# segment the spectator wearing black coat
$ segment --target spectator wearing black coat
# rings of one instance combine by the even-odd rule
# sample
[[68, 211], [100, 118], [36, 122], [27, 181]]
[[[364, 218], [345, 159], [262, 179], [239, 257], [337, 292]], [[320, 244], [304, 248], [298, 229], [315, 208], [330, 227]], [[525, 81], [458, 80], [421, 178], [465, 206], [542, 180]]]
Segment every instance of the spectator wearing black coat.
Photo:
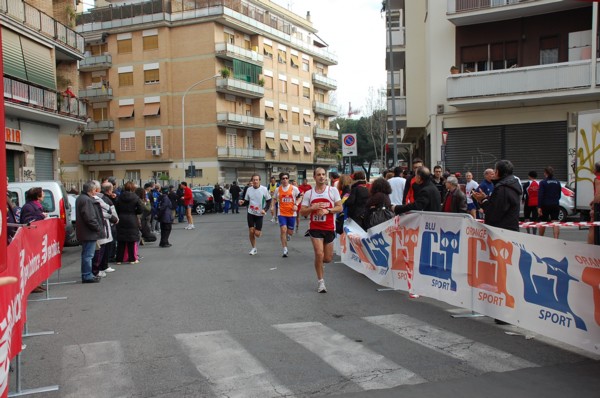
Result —
[[445, 188], [446, 192], [442, 208], [443, 212], [458, 213], [467, 213], [467, 207], [466, 196], [459, 187], [458, 180], [455, 176], [449, 176], [445, 181]]
[[422, 166], [417, 169], [414, 179], [414, 202], [409, 203], [401, 206], [394, 206], [394, 210], [395, 214], [402, 214], [409, 211], [423, 211], [442, 212], [440, 194], [438, 190], [431, 180], [431, 171], [426, 167]]
[[186, 209], [183, 197], [184, 195], [184, 190], [182, 185], [180, 184], [176, 192], [177, 198], [176, 202], [177, 206], [176, 213], [177, 213], [178, 223], [182, 223], [183, 222], [186, 215]]
[[501, 160], [496, 163], [495, 172], [494, 189], [489, 197], [482, 192], [473, 192], [472, 194], [485, 211], [485, 224], [514, 231], [519, 231], [519, 221], [520, 203], [522, 195], [522, 187], [519, 181], [513, 174], [513, 166], [511, 162], [507, 160]]
[[117, 249], [117, 264], [123, 263], [125, 249], [127, 249], [129, 262], [133, 264], [139, 262], [135, 257], [135, 245], [140, 239], [140, 228], [138, 219], [138, 215], [142, 213], [142, 204], [139, 196], [134, 193], [135, 187], [134, 183], [130, 181], [125, 184], [123, 191], [116, 202], [116, 207], [119, 218], [119, 222], [117, 225], [118, 244]]
[[364, 218], [367, 211], [367, 202], [369, 198], [369, 190], [367, 186], [364, 172], [360, 171], [354, 173], [353, 177], [354, 181], [351, 188], [349, 198], [345, 201], [345, 205], [348, 210], [348, 218], [352, 219], [358, 224], [362, 226], [364, 222]]
[[172, 210], [173, 206], [168, 194], [168, 190], [163, 190], [163, 191], [158, 203], [158, 219], [160, 223], [161, 238], [159, 246], [164, 248], [173, 246], [169, 243], [169, 239], [171, 232], [173, 220]]
[[224, 192], [223, 190], [218, 183], [214, 185], [213, 192], [213, 197], [215, 205], [215, 213], [223, 213], [223, 198]]
[[234, 212], [239, 215], [239, 202], [238, 204], [240, 197], [241, 189], [235, 180], [234, 182], [233, 180], [230, 190], [232, 206], [232, 215]]
[[106, 237], [104, 229], [104, 221], [102, 211], [100, 204], [93, 196], [95, 189], [95, 185], [92, 181], [88, 181], [83, 185], [81, 193], [76, 201], [76, 231], [79, 242], [80, 241], [82, 250], [81, 261], [81, 269], [82, 283], [96, 283], [100, 281], [100, 277], [92, 275], [92, 262], [95, 252], [97, 241]]

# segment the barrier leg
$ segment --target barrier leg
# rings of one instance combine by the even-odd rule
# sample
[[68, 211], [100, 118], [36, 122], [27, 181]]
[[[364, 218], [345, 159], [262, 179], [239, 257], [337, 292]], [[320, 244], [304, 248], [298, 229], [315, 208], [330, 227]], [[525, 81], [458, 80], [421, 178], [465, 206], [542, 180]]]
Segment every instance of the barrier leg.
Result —
[[57, 282], [51, 282], [47, 281], [46, 284], [56, 285], [63, 284], [73, 284], [78, 282], [77, 280], [67, 281], [60, 281], [60, 273], [61, 269], [59, 268], [57, 271]]
[[49, 386], [23, 390], [21, 387], [21, 372], [20, 368], [21, 366], [20, 361], [20, 357], [21, 353], [16, 355], [15, 367], [16, 387], [16, 392], [8, 392], [8, 397], [15, 397], [40, 393], [50, 392], [59, 390], [59, 385], [53, 385]]
[[46, 297], [43, 299], [30, 299], [27, 301], [32, 302], [50, 301], [53, 300], [63, 300], [68, 298], [66, 297], [50, 297], [50, 287], [48, 281], [48, 280], [45, 281], [46, 291]]

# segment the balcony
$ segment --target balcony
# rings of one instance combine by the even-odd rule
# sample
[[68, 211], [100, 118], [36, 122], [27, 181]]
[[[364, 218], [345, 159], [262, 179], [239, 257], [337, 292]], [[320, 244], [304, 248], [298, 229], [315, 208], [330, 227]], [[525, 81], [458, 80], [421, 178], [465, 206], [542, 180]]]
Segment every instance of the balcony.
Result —
[[99, 88], [95, 88], [94, 86], [91, 86], [83, 90], [79, 90], [79, 97], [86, 99], [89, 103], [100, 102], [104, 102], [108, 101], [112, 99], [113, 93], [112, 88], [110, 88], [103, 86]]
[[337, 81], [324, 75], [317, 73], [313, 73], [312, 76], [312, 82], [315, 87], [320, 88], [327, 90], [336, 90], [337, 88]]
[[79, 64], [79, 72], [89, 72], [109, 69], [112, 65], [112, 57], [109, 53], [104, 55], [96, 56], [88, 56], [83, 59]]
[[105, 153], [89, 153], [91, 154], [81, 153], [79, 156], [79, 160], [82, 162], [99, 162], [114, 161], [115, 159], [115, 153], [113, 152], [109, 152]]
[[0, 2], [0, 13], [9, 17], [3, 23], [17, 22], [33, 30], [54, 41], [57, 49], [61, 54], [73, 60], [80, 60], [84, 51], [84, 40], [82, 36], [76, 32], [34, 7], [21, 0], [4, 0]]
[[[77, 28], [79, 32], [89, 32], [109, 30], [126, 26], [128, 27], [145, 24], [149, 22], [164, 22], [170, 24], [206, 19], [235, 27], [250, 34], [259, 34], [270, 37], [281, 43], [291, 42], [292, 46], [313, 57], [316, 62], [320, 62], [326, 65], [337, 65], [337, 56], [327, 50], [325, 45], [320, 46], [314, 45], [314, 37], [304, 40], [296, 37], [291, 23], [273, 13], [265, 13], [272, 8], [264, 5], [258, 6], [245, 2], [233, 2], [229, 0], [216, 0], [197, 2], [186, 2], [185, 10], [181, 8], [181, 2], [170, 2], [159, 0], [143, 1], [130, 4], [114, 5], [107, 7], [98, 7], [77, 16]], [[269, 18], [264, 17], [270, 14]]]
[[260, 130], [264, 129], [265, 119], [256, 117], [249, 116], [228, 112], [218, 112], [217, 115], [217, 125], [227, 127], [241, 128], [245, 129]]
[[218, 147], [217, 150], [218, 150], [217, 155], [219, 159], [265, 159], [265, 150], [259, 149], [240, 148], [230, 147]]
[[[400, 116], [406, 116], [406, 97], [400, 97], [396, 96], [395, 99], [395, 113], [397, 117]], [[387, 113], [389, 117], [393, 116], [392, 107], [392, 101], [391, 97], [388, 97], [387, 102]]]
[[320, 139], [333, 140], [337, 140], [339, 139], [339, 135], [338, 131], [325, 129], [315, 126], [314, 129], [314, 137]]
[[216, 83], [217, 91], [226, 94], [241, 96], [247, 98], [251, 98], [255, 99], [264, 97], [264, 87], [257, 84], [249, 83], [245, 81], [237, 79], [231, 78], [219, 78]]
[[84, 133], [86, 134], [103, 133], [107, 132], [111, 133], [114, 132], [114, 120], [103, 120], [101, 121], [92, 121], [88, 122], [84, 128]]
[[328, 116], [337, 116], [338, 114], [337, 106], [317, 101], [313, 101], [313, 109], [315, 113], [322, 114]]
[[597, 99], [600, 93], [598, 89], [591, 90], [591, 61], [586, 60], [546, 65], [453, 75], [447, 78], [447, 98], [450, 105], [464, 109], [486, 109], [499, 107], [564, 103], [566, 101], [583, 101]]
[[229, 60], [237, 59], [257, 65], [262, 66], [264, 62], [264, 56], [256, 51], [251, 51], [235, 45], [228, 43], [221, 42], [223, 43], [216, 43], [215, 48], [216, 56], [219, 58]]
[[315, 163], [318, 164], [334, 165], [338, 163], [338, 159], [337, 154], [331, 153], [324, 151], [319, 151], [315, 153]]
[[30, 119], [54, 125], [58, 125], [61, 130], [70, 132], [84, 125], [87, 114], [87, 108], [86, 103], [80, 100], [52, 90], [45, 89], [20, 81], [8, 77], [4, 77], [4, 94], [5, 108], [6, 115], [12, 117]]
[[[403, 27], [399, 28], [392, 28], [392, 47], [404, 47], [405, 45], [405, 29], [406, 28]], [[386, 29], [385, 38], [386, 36], [386, 48], [389, 52], [389, 33]], [[387, 30], [387, 25], [386, 28]]]
[[590, 6], [589, 2], [554, 0], [447, 0], [447, 15], [450, 22], [457, 26], [471, 25], [490, 22], [514, 19], [518, 19], [531, 16], [557, 12]]

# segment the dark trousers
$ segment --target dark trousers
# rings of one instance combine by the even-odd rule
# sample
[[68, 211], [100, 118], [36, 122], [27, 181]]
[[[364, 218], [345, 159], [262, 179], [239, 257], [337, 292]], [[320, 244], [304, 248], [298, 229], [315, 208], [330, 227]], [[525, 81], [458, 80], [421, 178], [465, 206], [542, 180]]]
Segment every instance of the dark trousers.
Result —
[[135, 251], [135, 242], [131, 242], [119, 241], [117, 247], [117, 262], [121, 263], [123, 260], [126, 247], [128, 251], [128, 262], [132, 262], [136, 261], [135, 254], [134, 249]]
[[239, 198], [235, 198], [234, 200], [232, 197], [231, 206], [232, 204], [231, 209], [232, 213], [239, 213]]
[[160, 246], [163, 246], [169, 244], [169, 239], [171, 232], [172, 228], [172, 224], [170, 223], [164, 223], [160, 222], [161, 233]]

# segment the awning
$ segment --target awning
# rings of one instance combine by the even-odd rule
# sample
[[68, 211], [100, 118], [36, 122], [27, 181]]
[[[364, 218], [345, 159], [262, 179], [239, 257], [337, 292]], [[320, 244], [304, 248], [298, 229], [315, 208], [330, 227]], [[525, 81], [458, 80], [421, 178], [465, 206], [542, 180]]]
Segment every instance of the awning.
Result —
[[286, 58], [286, 52], [283, 50], [279, 49], [278, 51], [278, 55], [280, 62], [284, 62], [285, 64]]
[[287, 112], [281, 112], [280, 110], [279, 114], [280, 118], [280, 122], [284, 123], [287, 122]]
[[277, 146], [274, 139], [266, 139], [266, 145], [269, 150], [273, 151], [277, 149]]
[[125, 106], [120, 106], [118, 112], [118, 118], [129, 118], [133, 117], [134, 110], [134, 106], [132, 105], [123, 105]]
[[292, 143], [294, 151], [297, 152], [301, 152], [302, 150], [302, 148], [301, 143], [297, 142], [294, 142]]
[[304, 146], [304, 150], [305, 148], [306, 153], [312, 153], [312, 145], [309, 143], [305, 143]]
[[288, 141], [280, 141], [280, 144], [282, 151], [287, 152], [289, 151], [289, 146], [287, 142]]
[[310, 118], [308, 118], [304, 117], [303, 120], [304, 125], [307, 126], [311, 126], [311, 123]]
[[293, 53], [290, 58], [291, 58], [291, 66], [299, 67], [299, 59], [297, 55], [293, 55]]
[[274, 120], [274, 110], [275, 109], [266, 107], [265, 110], [266, 119], [269, 120]]
[[143, 117], [144, 116], [158, 116], [160, 112], [160, 103], [158, 102], [156, 103], [148, 103], [144, 105]]

